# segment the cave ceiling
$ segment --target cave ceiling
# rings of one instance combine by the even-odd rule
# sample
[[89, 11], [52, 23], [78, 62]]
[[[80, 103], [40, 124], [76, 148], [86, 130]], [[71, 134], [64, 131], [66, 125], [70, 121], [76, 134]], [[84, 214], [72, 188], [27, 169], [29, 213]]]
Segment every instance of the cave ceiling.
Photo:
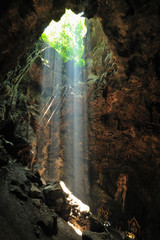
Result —
[[96, 0], [93, 4], [93, 1], [66, 1], [62, 0], [58, 1], [49, 0], [43, 1], [36, 0], [32, 1], [21, 1], [17, 0], [15, 1], [1, 1], [0, 6], [1, 11], [0, 24], [0, 33], [1, 37], [0, 42], [0, 47], [1, 51], [0, 58], [1, 74], [5, 73], [13, 67], [17, 62], [24, 54], [34, 43], [40, 36], [49, 23], [53, 19], [57, 22], [65, 12], [65, 8], [69, 8], [76, 12], [80, 12], [85, 11], [87, 16], [92, 16], [96, 11]]

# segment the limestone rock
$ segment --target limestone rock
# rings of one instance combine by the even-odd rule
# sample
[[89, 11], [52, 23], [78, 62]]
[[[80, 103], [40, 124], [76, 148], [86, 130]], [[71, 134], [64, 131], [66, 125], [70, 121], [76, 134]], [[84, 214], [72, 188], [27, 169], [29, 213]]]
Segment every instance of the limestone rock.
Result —
[[56, 208], [57, 212], [60, 212], [61, 211], [64, 204], [64, 200], [61, 196], [61, 198], [56, 199]]
[[[157, 0], [148, 1], [142, 0], [136, 1], [132, 0], [92, 1], [78, 1], [78, 5], [74, 6], [76, 1], [54, 1], [49, 0], [43, 1], [7, 1], [0, 2], [0, 31], [1, 35], [0, 44], [0, 73], [1, 81], [4, 82], [4, 72], [10, 74], [9, 70], [16, 65], [18, 60], [38, 38], [52, 18], [59, 19], [66, 7], [65, 2], [74, 9], [77, 7], [76, 11], [80, 10], [79, 5], [89, 4], [89, 9], [84, 13], [90, 16], [96, 13], [97, 25], [96, 29], [92, 19], [89, 33], [91, 33], [91, 58], [86, 60], [88, 68], [87, 72], [89, 81], [86, 101], [88, 105], [88, 153], [90, 176], [90, 197], [91, 208], [95, 210], [101, 203], [111, 208], [112, 216], [112, 222], [117, 226], [121, 220], [127, 222], [134, 214], [143, 226], [144, 238], [157, 239], [160, 231], [155, 229], [160, 215], [158, 210], [159, 202], [159, 187], [160, 145], [160, 119], [159, 82], [160, 76], [159, 61], [159, 25], [159, 4]], [[36, 147], [36, 131], [33, 123], [37, 116], [30, 108], [39, 109], [39, 99], [41, 86], [36, 87], [41, 84], [41, 67], [34, 64], [31, 73], [35, 81], [27, 75], [26, 79], [22, 79], [23, 84], [15, 89], [12, 83], [16, 78], [16, 72], [12, 71], [15, 78], [11, 78], [7, 85], [2, 87], [0, 93], [0, 129], [6, 140], [16, 143], [16, 149], [10, 151], [9, 147], [5, 148], [8, 155], [13, 154], [14, 158], [17, 154], [24, 164], [33, 159], [32, 152], [32, 146]], [[63, 164], [64, 153], [63, 144], [56, 131], [51, 133], [48, 127], [45, 135], [44, 140], [40, 142], [43, 147], [41, 156], [43, 169], [42, 174], [47, 166], [46, 159], [51, 162], [48, 157], [60, 147], [61, 151], [59, 154], [62, 160], [62, 164], [57, 164], [60, 168], [58, 177], [64, 177], [66, 168]], [[16, 171], [11, 191], [20, 196], [27, 193], [31, 183], [27, 183], [22, 171]], [[2, 150], [0, 164], [8, 171], [10, 157], [6, 157], [6, 152]], [[70, 177], [67, 183], [73, 184], [73, 162], [70, 162], [66, 175]], [[63, 196], [59, 196], [49, 204], [56, 204], [61, 208]], [[57, 129], [61, 129], [61, 136], [66, 130], [65, 124], [57, 122]], [[71, 120], [73, 113], [72, 109], [67, 114], [62, 108], [64, 118], [68, 115]], [[51, 164], [50, 172], [53, 178], [52, 168], [56, 173], [54, 159]], [[28, 180], [39, 181], [34, 175], [28, 174]], [[51, 136], [54, 132], [54, 140], [46, 139], [47, 134]], [[102, 28], [104, 31], [103, 36], [107, 45], [100, 38]], [[22, 139], [29, 137], [29, 144], [24, 144]], [[81, 197], [87, 194], [78, 189]], [[16, 96], [12, 103], [12, 93]], [[72, 145], [72, 141], [68, 138], [68, 144]], [[84, 171], [83, 180], [88, 172]], [[71, 154], [68, 159], [73, 159]], [[100, 45], [96, 44], [97, 39]], [[55, 156], [56, 161], [59, 156]], [[0, 182], [2, 188], [4, 184]], [[17, 198], [13, 199], [18, 202]]]
[[36, 198], [41, 199], [43, 196], [41, 190], [39, 190], [37, 186], [34, 184], [33, 185], [32, 183], [31, 188], [29, 192], [29, 196], [32, 198]]
[[33, 197], [32, 202], [37, 208], [40, 208], [41, 204], [41, 200], [39, 199], [34, 199]]
[[36, 183], [40, 186], [42, 186], [42, 182], [40, 178], [39, 172], [38, 171], [34, 172], [31, 172], [29, 168], [28, 170], [26, 167], [26, 175], [29, 180], [33, 183]]
[[8, 164], [9, 160], [9, 156], [3, 146], [0, 146], [0, 167], [1, 167]]
[[37, 222], [39, 226], [41, 226], [43, 230], [47, 236], [52, 236], [52, 235], [57, 233], [57, 216], [55, 215], [52, 216], [51, 214], [46, 214], [48, 213], [41, 215], [41, 219]]
[[57, 222], [58, 227], [58, 231], [57, 236], [56, 234], [58, 240], [82, 240], [82, 237], [77, 234], [72, 227], [69, 226], [67, 222], [62, 219], [63, 218], [58, 217]]
[[10, 192], [16, 195], [16, 197], [20, 199], [21, 200], [26, 201], [28, 198], [26, 194], [21, 190], [19, 186], [11, 186], [10, 188]]
[[107, 233], [99, 233], [88, 231], [84, 231], [82, 237], [83, 240], [110, 240], [110, 235]]
[[104, 225], [99, 221], [98, 220], [97, 218], [92, 215], [90, 215], [88, 219], [90, 227], [90, 231], [97, 232], [101, 232], [105, 231]]
[[61, 199], [61, 202], [64, 197], [64, 194], [60, 185], [59, 182], [55, 182], [54, 184], [50, 185], [44, 187], [43, 191], [45, 199], [46, 204], [51, 207], [56, 206], [57, 201], [60, 201], [57, 199]]

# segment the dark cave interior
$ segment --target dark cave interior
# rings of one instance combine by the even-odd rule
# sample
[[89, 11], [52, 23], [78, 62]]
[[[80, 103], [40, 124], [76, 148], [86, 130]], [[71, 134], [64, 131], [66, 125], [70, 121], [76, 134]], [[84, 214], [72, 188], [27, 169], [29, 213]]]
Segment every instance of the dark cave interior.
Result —
[[[158, 0], [98, 0], [60, 1], [49, 0], [11, 1], [6, 0], [0, 2], [0, 79], [0, 199], [0, 240], [40, 239], [71, 240], [81, 239], [86, 240], [117, 239], [158, 240], [160, 233], [160, 209], [159, 205], [160, 197], [160, 57], [160, 4]], [[64, 13], [67, 8], [76, 13], [84, 12], [88, 31], [85, 38], [85, 67], [78, 67], [73, 71], [74, 61], [63, 62], [62, 58], [53, 48], [48, 47], [49, 54], [46, 65], [43, 49], [47, 46], [39, 38], [52, 19], [58, 22]], [[79, 203], [75, 202], [63, 189], [61, 180], [81, 201], [90, 206], [90, 210], [81, 210]], [[73, 150], [74, 140], [78, 134], [77, 138], [78, 172], [74, 167], [75, 154]], [[77, 235], [67, 222], [82, 230], [82, 236]], [[77, 78], [81, 80], [75, 84], [79, 89], [77, 93], [73, 88], [75, 78], [74, 71], [78, 73]], [[87, 126], [87, 131], [82, 132], [82, 128], [74, 128], [74, 117], [77, 121], [77, 125]], [[75, 94], [77, 107], [75, 116], [74, 108]], [[78, 178], [78, 187], [75, 187], [75, 178]], [[81, 76], [85, 77], [86, 83], [82, 80]], [[69, 78], [70, 83], [66, 85]], [[67, 72], [69, 66], [71, 70]]]

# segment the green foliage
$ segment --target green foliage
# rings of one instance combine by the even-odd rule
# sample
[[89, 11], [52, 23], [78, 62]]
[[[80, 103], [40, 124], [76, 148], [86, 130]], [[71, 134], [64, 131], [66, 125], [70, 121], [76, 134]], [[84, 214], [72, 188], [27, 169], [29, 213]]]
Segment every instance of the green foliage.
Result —
[[83, 42], [83, 38], [86, 34], [87, 30], [85, 23], [85, 18], [80, 16], [82, 16], [82, 13], [81, 13], [77, 15], [75, 14], [70, 10], [65, 9], [67, 10], [66, 11], [59, 22], [51, 21], [50, 25], [47, 27], [41, 37], [44, 41], [50, 44], [62, 57], [64, 62], [74, 59], [78, 65], [83, 66], [84, 66], [85, 62], [83, 58], [84, 47]]

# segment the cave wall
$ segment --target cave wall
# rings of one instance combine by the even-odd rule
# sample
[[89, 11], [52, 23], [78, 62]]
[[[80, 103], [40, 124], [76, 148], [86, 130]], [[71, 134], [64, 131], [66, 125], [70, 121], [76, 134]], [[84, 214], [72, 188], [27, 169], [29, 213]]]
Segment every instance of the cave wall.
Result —
[[[79, 1], [76, 6], [71, 1], [54, 3], [54, 1], [30, 1], [23, 4], [19, 1], [1, 3], [3, 11], [1, 17], [0, 31], [2, 37], [0, 41], [1, 55], [0, 53], [1, 71], [1, 145], [2, 165], [5, 164], [6, 151], [22, 161], [23, 165], [35, 160], [37, 141], [37, 131], [39, 123], [38, 112], [40, 101], [40, 84], [41, 69], [34, 60], [34, 53], [31, 58], [34, 63], [28, 74], [25, 75], [24, 84], [18, 85], [20, 70], [25, 67], [27, 57], [33, 52], [30, 48], [52, 18], [59, 19], [67, 5], [79, 11], [85, 10], [90, 17], [96, 13], [96, 17], [90, 20], [91, 28], [91, 52], [88, 51], [87, 62], [89, 133], [90, 187], [91, 205], [93, 210], [102, 205], [111, 209], [112, 215], [111, 220], [115, 226], [121, 225], [129, 219], [135, 216], [140, 224], [145, 235], [146, 239], [156, 239], [158, 234], [159, 214], [159, 182], [160, 178], [159, 165], [159, 145], [160, 117], [159, 82], [160, 78], [159, 59], [159, 44], [160, 40], [159, 31], [159, 19], [160, 7], [158, 1], [105, 1], [101, 0], [94, 4], [90, 0], [88, 8]], [[103, 41], [99, 42], [97, 36], [102, 35]], [[19, 65], [13, 70], [19, 60]], [[102, 27], [105, 35], [101, 31]], [[10, 70], [9, 74], [5, 75]]]
[[[149, 234], [150, 229], [158, 232], [159, 211], [150, 213], [153, 206], [157, 206], [156, 201], [153, 196], [157, 191], [159, 184], [159, 125], [160, 121], [159, 108], [159, 53], [159, 6], [157, 1], [142, 1], [138, 2], [126, 1], [120, 1], [116, 2], [112, 1], [100, 1], [99, 8], [99, 15], [103, 28], [108, 40], [117, 69], [114, 74], [110, 74], [106, 65], [105, 74], [100, 74], [94, 89], [90, 93], [89, 110], [90, 141], [91, 177], [91, 197], [95, 199], [99, 191], [99, 201], [93, 203], [98, 205], [101, 203], [115, 209], [112, 218], [120, 218], [119, 223], [124, 218], [131, 218], [135, 215], [142, 227], [148, 234], [147, 238], [153, 238]], [[103, 78], [103, 88], [101, 84]], [[117, 206], [121, 206], [121, 211]]]

